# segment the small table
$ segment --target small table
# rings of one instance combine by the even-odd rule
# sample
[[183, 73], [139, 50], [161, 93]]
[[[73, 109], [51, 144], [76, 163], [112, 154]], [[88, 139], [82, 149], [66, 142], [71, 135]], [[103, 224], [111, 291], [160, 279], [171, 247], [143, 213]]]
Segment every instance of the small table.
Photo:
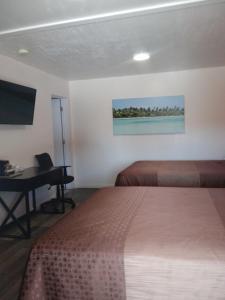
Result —
[[[29, 194], [30, 190], [32, 193], [33, 205], [34, 211], [36, 211], [36, 204], [35, 189], [50, 183], [49, 179], [53, 176], [58, 178], [62, 178], [61, 190], [62, 196], [62, 205], [64, 211], [64, 192], [63, 175], [63, 171], [61, 167], [53, 167], [47, 170], [43, 170], [38, 167], [32, 167], [24, 170], [21, 174], [8, 176], [0, 176], [0, 191], [9, 192], [19, 192], [20, 194], [11, 209], [9, 207], [2, 197], [0, 197], [0, 202], [3, 207], [7, 213], [7, 215], [3, 221], [0, 226], [0, 237], [21, 238], [30, 238], [31, 236], [30, 213]], [[12, 219], [17, 226], [21, 231], [23, 235], [6, 235], [2, 234], [2, 232], [10, 218]], [[26, 222], [25, 227], [21, 224], [20, 219], [13, 214], [18, 206], [25, 199], [25, 216]]]

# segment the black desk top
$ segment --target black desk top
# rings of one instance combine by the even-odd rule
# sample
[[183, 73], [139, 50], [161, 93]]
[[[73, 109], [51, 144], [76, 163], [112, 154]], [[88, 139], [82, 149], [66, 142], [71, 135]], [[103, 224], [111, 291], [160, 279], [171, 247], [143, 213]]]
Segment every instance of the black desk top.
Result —
[[40, 167], [30, 167], [28, 168], [27, 168], [22, 171], [17, 175], [13, 174], [8, 176], [0, 176], [0, 180], [5, 179], [19, 179], [19, 180], [23, 179], [28, 179], [45, 174], [55, 170], [55, 169], [59, 169], [57, 167], [53, 167], [49, 169], [44, 170], [39, 168]]
[[41, 169], [38, 167], [29, 167], [31, 168], [24, 169], [21, 173], [17, 175], [13, 174], [9, 176], [0, 176], [0, 191], [18, 191], [31, 190], [41, 186], [49, 183], [48, 180], [48, 176], [49, 176], [54, 173], [54, 174], [58, 174], [58, 176], [62, 176], [62, 168], [60, 167], [53, 167], [49, 169], [45, 170]]

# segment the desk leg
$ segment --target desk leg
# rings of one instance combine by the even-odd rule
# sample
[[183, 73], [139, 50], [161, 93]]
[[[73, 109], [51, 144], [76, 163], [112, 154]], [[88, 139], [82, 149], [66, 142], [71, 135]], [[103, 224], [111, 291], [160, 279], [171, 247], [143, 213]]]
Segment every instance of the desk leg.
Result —
[[65, 208], [64, 193], [64, 184], [61, 184], [61, 194], [62, 208], [63, 213], [65, 213]]
[[31, 236], [31, 232], [30, 217], [30, 212], [29, 197], [29, 192], [26, 192], [25, 194], [26, 210], [26, 215], [27, 227], [27, 231], [26, 238], [30, 238]]
[[36, 196], [35, 189], [32, 190], [32, 195], [33, 207], [33, 211], [36, 212]]
[[[0, 235], [1, 237], [14, 238], [29, 238], [30, 236], [30, 232], [27, 231], [20, 222], [18, 218], [14, 215], [14, 212], [20, 202], [22, 201], [23, 197], [27, 198], [28, 200], [28, 209], [29, 207], [29, 198], [28, 196], [26, 197], [26, 194], [28, 194], [28, 192], [24, 193], [21, 193], [20, 197], [19, 197], [14, 206], [10, 209], [6, 204], [2, 198], [0, 196], [0, 202], [4, 208], [7, 213], [7, 215], [5, 219], [0, 226]], [[7, 222], [10, 218], [11, 218], [23, 234], [23, 236], [19, 236], [8, 234], [2, 234], [2, 230], [4, 230], [4, 226], [5, 226]], [[28, 225], [30, 222], [31, 221], [27, 219], [28, 220], [27, 223]], [[28, 214], [27, 216], [27, 211], [26, 213], [26, 218], [30, 215]], [[29, 226], [26, 227], [29, 228]]]
[[12, 215], [15, 210], [22, 200], [24, 196], [24, 195], [22, 192], [21, 195], [19, 197], [16, 202], [11, 209], [9, 209], [1, 198], [0, 197], [0, 202], [7, 212], [8, 214], [2, 223], [1, 226], [2, 227], [7, 223], [10, 218], [12, 218]]

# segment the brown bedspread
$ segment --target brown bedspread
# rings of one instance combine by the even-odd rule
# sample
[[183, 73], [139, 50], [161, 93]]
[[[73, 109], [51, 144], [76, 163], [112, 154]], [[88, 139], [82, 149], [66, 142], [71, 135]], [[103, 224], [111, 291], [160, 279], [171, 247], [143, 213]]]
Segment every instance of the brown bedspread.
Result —
[[206, 161], [137, 161], [118, 174], [115, 185], [118, 186], [147, 186], [180, 187], [203, 187], [216, 188], [225, 187], [225, 161], [214, 160], [210, 161]]
[[132, 187], [120, 188], [104, 188], [98, 192], [87, 202], [60, 221], [38, 240], [31, 252], [22, 289], [21, 299], [30, 300], [105, 300], [109, 299], [148, 300], [225, 300], [225, 189]]

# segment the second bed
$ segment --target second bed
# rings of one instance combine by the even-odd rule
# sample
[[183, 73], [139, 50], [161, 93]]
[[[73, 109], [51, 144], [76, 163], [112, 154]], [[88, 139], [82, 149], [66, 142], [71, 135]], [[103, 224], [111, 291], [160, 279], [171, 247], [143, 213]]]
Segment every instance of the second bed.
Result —
[[198, 160], [194, 161], [137, 161], [118, 174], [115, 185], [118, 186], [151, 186], [174, 187], [199, 187], [218, 188], [225, 187], [225, 161], [221, 160]]

